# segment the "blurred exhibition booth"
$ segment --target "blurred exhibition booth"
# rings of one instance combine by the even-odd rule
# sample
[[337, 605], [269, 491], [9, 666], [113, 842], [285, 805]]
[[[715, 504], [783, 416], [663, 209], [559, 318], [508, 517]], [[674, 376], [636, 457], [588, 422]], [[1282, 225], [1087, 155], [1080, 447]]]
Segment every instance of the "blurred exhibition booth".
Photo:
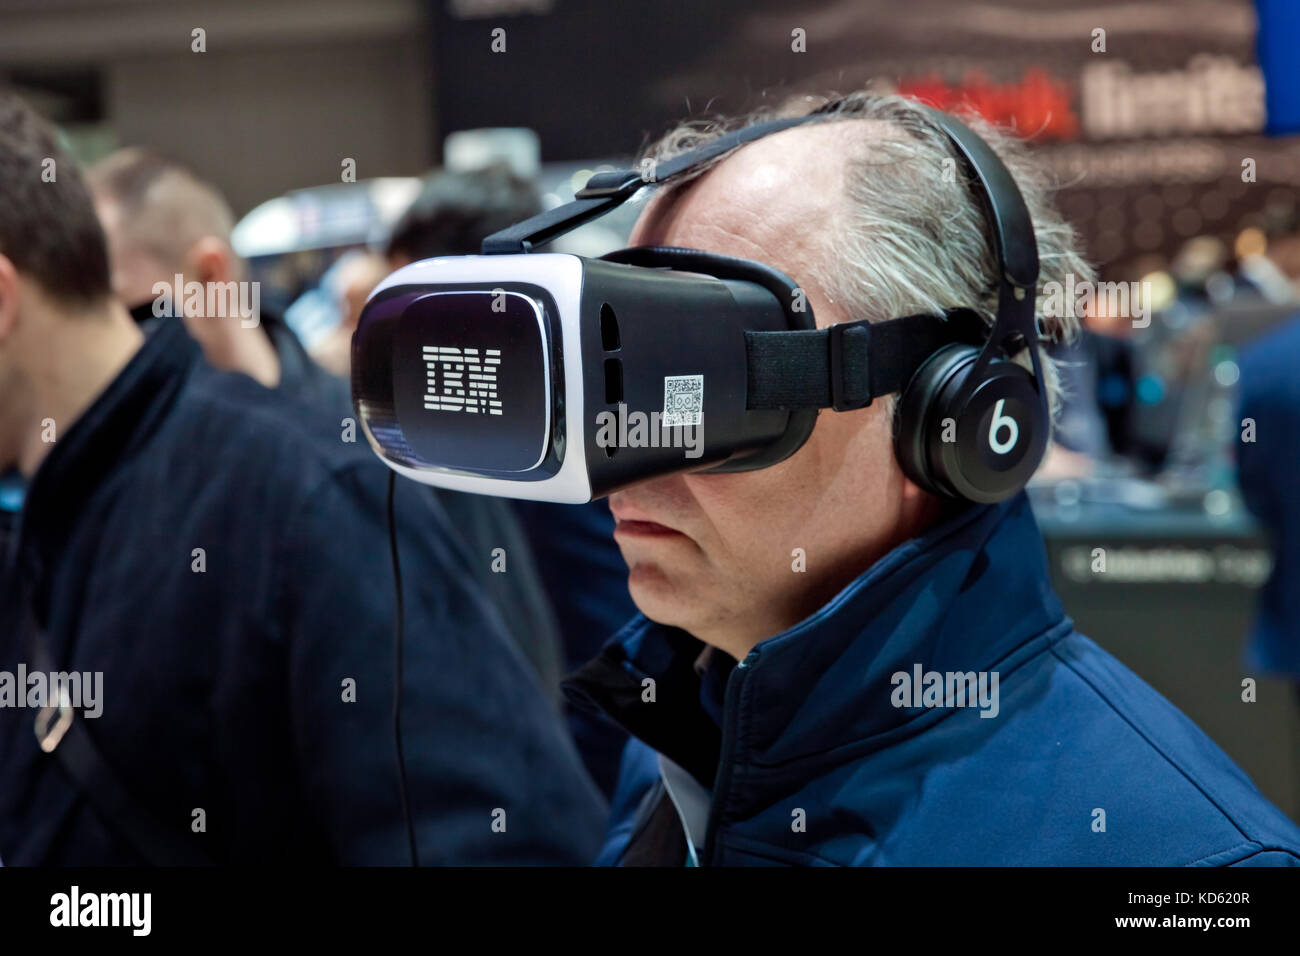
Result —
[[[343, 310], [340, 274], [351, 257], [379, 248], [430, 170], [503, 162], [537, 182], [547, 206], [567, 201], [593, 171], [611, 167], [681, 118], [743, 111], [805, 91], [845, 91], [866, 85], [908, 93], [942, 107], [967, 106], [1026, 135], [1059, 184], [1059, 200], [1106, 282], [1140, 285], [1149, 310], [1139, 321], [1099, 300], [1084, 318], [1091, 338], [1068, 356], [1074, 388], [1095, 399], [1063, 422], [1063, 445], [1032, 489], [1058, 589], [1077, 626], [1123, 660], [1205, 729], [1280, 807], [1300, 819], [1300, 697], [1288, 678], [1253, 671], [1245, 650], [1257, 592], [1272, 567], [1267, 537], [1242, 506], [1234, 481], [1236, 355], [1252, 340], [1300, 311], [1300, 5], [1289, 0], [1192, 0], [1148, 3], [1035, 0], [668, 0], [648, 7], [591, 0], [318, 0], [234, 0], [196, 14], [185, 3], [144, 0], [8, 0], [0, 9], [0, 83], [17, 87], [62, 127], [79, 156], [89, 162], [122, 145], [147, 145], [185, 162], [225, 192], [241, 218], [233, 242], [308, 347], [336, 327]], [[564, 250], [597, 255], [622, 245], [637, 211], [631, 206], [564, 239]], [[1241, 703], [1245, 677], [1258, 680], [1257, 702]], [[1091, 573], [1097, 548], [1107, 555], [1107, 574]], [[191, 50], [193, 29], [205, 30], [206, 51]], [[504, 28], [506, 51], [494, 50], [491, 33]]]

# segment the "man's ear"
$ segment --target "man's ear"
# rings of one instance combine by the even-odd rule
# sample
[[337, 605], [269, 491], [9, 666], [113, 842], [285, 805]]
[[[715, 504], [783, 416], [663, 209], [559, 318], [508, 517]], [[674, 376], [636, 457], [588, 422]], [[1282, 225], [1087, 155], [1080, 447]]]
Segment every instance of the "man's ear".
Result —
[[227, 243], [216, 237], [205, 237], [196, 241], [189, 251], [188, 256], [192, 274], [197, 281], [204, 283], [223, 283], [235, 280], [235, 263], [233, 251]]
[[0, 345], [7, 341], [17, 326], [21, 292], [17, 270], [9, 258], [0, 253]]
[[901, 496], [904, 503], [910, 507], [927, 508], [938, 500], [931, 494], [912, 480], [903, 469], [897, 458], [893, 438], [895, 431], [898, 427], [898, 403], [901, 399], [901, 395], [893, 395], [885, 406], [887, 410], [891, 439], [890, 452], [901, 474]]
[[908, 526], [915, 529], [914, 533], [929, 527], [941, 518], [946, 506], [945, 501], [920, 487], [904, 474], [902, 478], [901, 499], [901, 511]]
[[928, 493], [910, 479], [904, 473], [902, 481], [902, 496], [905, 501], [917, 499], [923, 496], [928, 497]]

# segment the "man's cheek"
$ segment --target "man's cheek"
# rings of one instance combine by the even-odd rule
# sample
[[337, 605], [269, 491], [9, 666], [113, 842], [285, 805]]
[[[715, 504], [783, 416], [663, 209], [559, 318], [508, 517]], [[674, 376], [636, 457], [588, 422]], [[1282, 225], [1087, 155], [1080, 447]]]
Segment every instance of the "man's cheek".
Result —
[[779, 513], [790, 495], [790, 490], [799, 486], [792, 483], [783, 462], [769, 468], [753, 472], [687, 476], [686, 485], [699, 508], [723, 537], [733, 537], [738, 530], [743, 530], [763, 521], [768, 515]]

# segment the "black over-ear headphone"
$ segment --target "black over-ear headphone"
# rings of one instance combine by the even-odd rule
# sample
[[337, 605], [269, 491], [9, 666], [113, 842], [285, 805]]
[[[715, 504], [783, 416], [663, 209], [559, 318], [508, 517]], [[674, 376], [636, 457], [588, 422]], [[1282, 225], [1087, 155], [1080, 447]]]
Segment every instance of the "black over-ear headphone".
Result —
[[[951, 140], [972, 177], [974, 191], [991, 226], [998, 269], [998, 304], [995, 322], [982, 347], [956, 343], [942, 347], [920, 367], [900, 396], [895, 432], [895, 454], [908, 477], [933, 494], [979, 502], [999, 501], [1019, 491], [1037, 468], [1045, 453], [1050, 431], [1050, 410], [1039, 348], [1040, 331], [1034, 315], [1039, 262], [1032, 220], [1012, 176], [988, 144], [963, 124], [938, 110], [927, 110], [934, 122]], [[1028, 347], [1032, 371], [1013, 361], [1011, 357]]]
[[[712, 469], [723, 472], [765, 467], [793, 453], [810, 434], [818, 407], [843, 411], [866, 407], [874, 398], [899, 392], [894, 444], [897, 458], [908, 477], [931, 494], [986, 504], [1007, 498], [1022, 488], [1043, 458], [1050, 433], [1050, 414], [1035, 308], [1039, 263], [1032, 219], [1012, 176], [990, 146], [957, 118], [924, 106], [928, 120], [950, 140], [990, 225], [997, 268], [998, 306], [991, 330], [972, 306], [950, 310], [943, 316], [911, 316], [877, 322], [860, 320], [812, 330], [810, 311], [788, 331], [748, 331], [748, 409], [784, 409], [792, 413], [785, 437], [761, 454]], [[595, 174], [572, 201], [488, 237], [481, 248], [484, 255], [525, 253], [620, 205], [643, 186], [679, 178], [749, 142], [795, 126], [854, 116], [841, 100], [804, 116], [767, 121], [736, 130], [662, 163], [651, 170], [624, 169]], [[697, 251], [646, 247], [608, 255], [613, 261], [680, 268], [687, 257], [692, 270], [717, 274], [719, 257]], [[789, 280], [761, 264], [728, 260], [729, 271], [743, 265]], [[1027, 348], [1030, 369], [1012, 359]]]

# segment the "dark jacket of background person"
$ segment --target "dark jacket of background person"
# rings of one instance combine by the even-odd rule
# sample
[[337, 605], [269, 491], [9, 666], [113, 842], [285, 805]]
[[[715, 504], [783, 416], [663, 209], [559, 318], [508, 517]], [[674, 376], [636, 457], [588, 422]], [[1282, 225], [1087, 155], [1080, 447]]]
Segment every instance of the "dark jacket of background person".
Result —
[[[491, 611], [499, 616], [501, 630], [510, 637], [531, 666], [547, 696], [557, 711], [562, 707], [560, 683], [565, 671], [562, 659], [562, 638], [554, 607], [543, 578], [536, 549], [506, 500], [461, 492], [430, 488], [467, 554], [465, 567], [489, 603]], [[579, 753], [587, 760], [579, 739]]]
[[303, 403], [314, 407], [347, 408], [351, 406], [350, 390], [347, 385], [321, 368], [312, 360], [296, 335], [279, 314], [262, 310], [260, 324], [275, 350], [280, 365], [280, 380], [277, 388]]
[[[487, 570], [486, 556], [499, 540], [518, 536], [528, 549], [511, 551], [508, 575], [488, 574], [481, 584], [507, 616], [507, 626], [530, 637], [520, 643], [541, 674], [577, 669], [637, 613], [627, 589], [627, 569], [613, 537], [614, 522], [606, 501], [575, 505], [505, 500], [440, 490], [438, 496], [479, 561], [475, 568]], [[485, 237], [539, 213], [542, 207], [536, 184], [513, 173], [507, 163], [496, 163], [480, 169], [461, 171], [439, 170], [429, 175], [416, 199], [394, 225], [384, 255], [395, 265], [436, 257], [477, 254]], [[612, 794], [626, 734], [604, 717], [568, 708], [569, 728], [589, 771], [606, 794]], [[542, 622], [553, 621], [554, 638], [547, 638]], [[545, 612], [531, 593], [545, 594]]]
[[[563, 640], [565, 674], [577, 670], [598, 653], [607, 641], [638, 613], [627, 588], [628, 569], [613, 539], [614, 520], [606, 500], [580, 505], [564, 505], [545, 502], [516, 501], [512, 503], [530, 541], [544, 588], [557, 615]], [[606, 796], [613, 795], [618, 778], [621, 755], [628, 739], [625, 731], [602, 713], [567, 704], [568, 725], [586, 767]]]
[[1252, 420], [1254, 440], [1237, 443], [1238, 480], [1246, 506], [1260, 521], [1272, 544], [1275, 563], [1270, 577], [1262, 589], [1250, 649], [1250, 665], [1269, 672], [1288, 675], [1300, 685], [1300, 317], [1257, 341], [1239, 355], [1240, 406], [1236, 424], [1239, 436], [1246, 428], [1242, 421]]
[[[14, 557], [56, 670], [103, 671], [103, 716], [82, 721], [105, 757], [157, 822], [173, 826], [218, 862], [405, 864], [409, 859], [399, 794], [392, 720], [394, 596], [386, 520], [387, 472], [365, 446], [286, 408], [287, 399], [239, 375], [218, 373], [204, 364], [179, 323], [165, 323], [79, 420], [62, 434], [31, 482]], [[403, 735], [412, 809], [423, 863], [586, 863], [598, 847], [604, 806], [523, 659], [496, 628], [466, 570], [443, 515], [423, 489], [398, 480], [396, 506], [406, 594]], [[0, 708], [0, 855], [6, 864], [133, 864], [142, 859], [52, 756], [38, 750], [31, 709]], [[9, 622], [0, 627], [0, 669], [32, 660]], [[206, 813], [206, 834], [189, 833], [196, 808]], [[355, 680], [355, 703], [344, 702], [344, 681]], [[196, 547], [204, 549], [205, 572], [193, 571]]]
[[[530, 545], [507, 500], [431, 488], [466, 554], [464, 567], [487, 599], [491, 614], [498, 615], [500, 626], [518, 647], [533, 668], [547, 697], [558, 706], [562, 673], [560, 630], [540, 578]], [[343, 418], [351, 417], [357, 430], [349, 383], [324, 370], [312, 360], [293, 331], [276, 313], [263, 310], [261, 325], [275, 349], [280, 365], [281, 376], [278, 388], [342, 426]], [[631, 616], [629, 612], [605, 632], [607, 636]], [[498, 548], [504, 560], [504, 571], [496, 561]]]
[[[740, 664], [714, 651], [701, 677], [695, 669], [704, 644], [680, 630], [636, 620], [570, 686], [570, 692], [613, 713], [632, 734], [603, 863], [682, 865], [686, 855], [681, 823], [659, 780], [657, 750], [711, 792], [711, 809], [698, 818], [702, 863], [716, 865], [1300, 865], [1300, 832], [1193, 723], [1113, 657], [1076, 632], [1049, 585], [1044, 547], [1024, 493], [996, 506], [973, 506], [893, 550], [815, 614], [784, 633], [759, 643]], [[920, 665], [924, 673], [998, 671], [997, 714], [986, 719], [978, 706], [894, 706], [895, 675]], [[644, 703], [642, 680], [655, 679], [656, 702]]]
[[[312, 360], [296, 335], [278, 311], [262, 307], [259, 311], [257, 328], [265, 335], [275, 352], [279, 367], [279, 379], [276, 388], [309, 406], [336, 409], [348, 409], [351, 404], [350, 390], [347, 384], [324, 370]], [[130, 313], [145, 334], [151, 334], [164, 324], [178, 321], [175, 316], [154, 316], [154, 299], [130, 306]]]

